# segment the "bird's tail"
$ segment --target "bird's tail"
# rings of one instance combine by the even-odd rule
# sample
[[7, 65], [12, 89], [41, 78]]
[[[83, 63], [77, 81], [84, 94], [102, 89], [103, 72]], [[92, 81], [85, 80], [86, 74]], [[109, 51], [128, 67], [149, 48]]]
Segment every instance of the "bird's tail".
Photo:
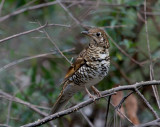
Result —
[[51, 110], [50, 114], [53, 114], [57, 112], [62, 110], [68, 102], [71, 97], [75, 94], [76, 90], [75, 90], [73, 85], [69, 84], [65, 83], [67, 84], [64, 84], [63, 90], [61, 92], [57, 100], [53, 106], [53, 108]]
[[66, 104], [67, 106], [68, 100], [72, 97], [68, 97], [62, 93], [62, 95], [59, 95], [58, 99], [57, 100], [52, 108], [52, 109], [50, 113], [51, 114], [53, 114], [57, 112], [62, 110], [65, 106]]

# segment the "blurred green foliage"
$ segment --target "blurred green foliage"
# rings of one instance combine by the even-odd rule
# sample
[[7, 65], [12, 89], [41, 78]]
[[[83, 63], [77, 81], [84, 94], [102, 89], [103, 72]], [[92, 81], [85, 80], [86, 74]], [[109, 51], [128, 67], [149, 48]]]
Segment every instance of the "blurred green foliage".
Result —
[[[94, 4], [87, 4], [87, 0], [85, 4], [82, 3], [72, 4], [72, 2], [64, 3], [64, 4], [69, 10], [82, 24], [99, 27], [103, 27], [111, 37], [115, 40], [117, 44], [131, 56], [138, 61], [144, 62], [148, 60], [148, 54], [144, 21], [140, 27], [138, 23], [142, 22], [137, 15], [141, 10], [144, 0], [102, 0], [98, 6], [96, 6], [96, 1], [92, 1]], [[61, 87], [59, 85], [62, 81], [69, 65], [65, 59], [58, 54], [54, 55], [51, 55], [26, 61], [8, 68], [0, 72], [0, 89], [3, 91], [21, 99], [32, 104], [45, 107], [51, 107], [59, 94]], [[70, 60], [74, 57], [87, 45], [89, 40], [79, 33], [84, 29], [80, 26], [76, 26], [74, 21], [64, 9], [58, 4], [42, 8], [28, 11], [9, 18], [0, 24], [0, 38], [2, 39], [11, 35], [39, 27], [39, 25], [34, 21], [38, 21], [42, 24], [49, 23], [71, 25], [71, 28], [60, 26], [54, 26], [45, 28], [54, 41], [61, 50], [69, 49], [75, 47], [75, 51], [65, 53], [66, 57]], [[22, 59], [28, 56], [31, 56], [57, 50], [54, 46], [46, 37], [44, 33], [40, 31], [37, 31], [32, 33], [28, 34], [12, 39], [0, 44], [0, 68], [7, 64], [17, 60]], [[123, 76], [119, 69], [121, 69], [132, 83], [142, 81], [149, 80], [149, 63], [145, 63], [142, 67], [140, 67], [131, 61], [116, 48], [110, 40], [111, 48], [110, 47], [111, 62], [112, 60], [109, 75], [96, 86], [100, 90], [105, 90], [114, 87], [116, 84], [121, 85], [130, 84]], [[41, 118], [39, 114], [33, 111], [27, 107], [18, 103], [10, 101], [0, 97], [0, 123], [5, 123], [16, 127], [36, 120]], [[160, 79], [159, 61], [158, 61], [160, 54], [159, 50], [160, 48], [160, 39], [159, 32], [153, 19], [148, 15], [148, 27], [151, 52], [154, 59], [154, 70], [156, 80]], [[48, 2], [52, 2], [52, 0], [6, 0], [3, 6], [1, 15], [2, 17], [15, 11], [24, 8]], [[142, 113], [138, 114], [141, 122], [146, 122], [153, 118], [152, 114], [146, 110], [143, 106], [138, 106]], [[159, 111], [155, 100], [152, 94], [148, 92], [152, 90], [146, 88], [142, 91], [157, 112]], [[58, 120], [62, 127], [68, 120], [68, 126], [71, 125], [73, 117], [76, 113]], [[85, 93], [77, 93], [71, 101], [74, 104], [84, 100]], [[99, 111], [102, 109], [104, 110], [107, 103], [101, 100], [91, 109]], [[149, 7], [154, 11], [159, 11], [160, 1], [156, 1], [154, 5]], [[156, 22], [159, 23], [160, 19], [157, 15], [154, 15]], [[113, 113], [114, 109], [109, 114], [112, 119], [114, 119]], [[88, 117], [93, 121], [95, 116], [93, 115]], [[87, 123], [83, 121], [82, 125], [87, 127]], [[118, 4], [117, 6], [105, 5], [108, 4]], [[48, 110], [42, 109], [42, 111], [50, 112]], [[9, 123], [7, 123], [8, 115], [9, 114]], [[117, 63], [118, 67], [113, 64], [112, 63]], [[106, 26], [114, 27], [112, 28], [107, 28]], [[150, 114], [150, 117], [146, 117], [146, 115]], [[130, 125], [124, 122], [124, 125]], [[97, 104], [100, 108], [96, 108]], [[8, 113], [9, 107], [11, 111]], [[8, 106], [11, 102], [11, 107]], [[28, 5], [31, 1], [32, 3]]]

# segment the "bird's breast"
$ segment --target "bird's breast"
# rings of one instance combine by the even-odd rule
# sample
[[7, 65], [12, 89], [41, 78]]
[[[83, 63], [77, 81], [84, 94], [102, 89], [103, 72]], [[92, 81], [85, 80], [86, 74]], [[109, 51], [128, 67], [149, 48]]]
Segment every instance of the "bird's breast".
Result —
[[79, 85], [85, 85], [87, 84], [89, 86], [94, 85], [98, 83], [100, 81], [108, 74], [110, 63], [109, 57], [109, 53], [107, 52], [108, 53], [104, 52], [100, 52], [102, 53], [97, 53], [93, 55], [91, 55], [92, 60], [86, 61], [86, 64], [85, 64], [78, 69], [73, 75], [70, 79], [71, 80], [76, 84]]

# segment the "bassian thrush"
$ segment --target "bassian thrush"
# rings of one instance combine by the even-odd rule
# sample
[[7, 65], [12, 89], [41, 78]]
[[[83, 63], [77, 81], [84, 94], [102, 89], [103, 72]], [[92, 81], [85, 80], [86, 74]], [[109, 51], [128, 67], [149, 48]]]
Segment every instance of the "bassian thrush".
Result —
[[58, 98], [51, 111], [51, 114], [53, 114], [61, 110], [62, 110], [72, 96], [77, 92], [85, 90], [88, 94], [90, 97], [94, 99], [94, 96], [90, 94], [89, 90], [87, 89], [91, 87], [93, 91], [97, 93], [100, 97], [100, 92], [93, 86], [95, 85], [103, 79], [107, 74], [109, 70], [110, 63], [109, 50], [108, 50], [110, 46], [109, 43], [106, 33], [105, 34], [104, 30], [97, 28], [92, 28], [87, 31], [83, 31], [82, 33], [90, 37], [91, 40], [90, 41], [89, 46], [82, 50], [77, 58], [73, 64], [69, 68], [64, 80], [64, 85], [62, 90]]

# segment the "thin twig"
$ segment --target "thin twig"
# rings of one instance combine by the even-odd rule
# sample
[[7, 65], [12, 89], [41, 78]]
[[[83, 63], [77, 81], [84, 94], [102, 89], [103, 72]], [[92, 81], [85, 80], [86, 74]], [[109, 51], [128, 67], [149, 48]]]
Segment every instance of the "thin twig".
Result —
[[145, 12], [142, 11], [140, 12], [145, 14], [146, 12], [146, 15], [153, 16], [151, 15], [160, 16], [160, 12], [149, 12], [143, 11]]
[[10, 116], [12, 104], [12, 99], [10, 102], [9, 100], [8, 111], [6, 124], [8, 125], [10, 120]]
[[[116, 28], [129, 27], [129, 25], [116, 25], [112, 26], [104, 26], [98, 27], [102, 29], [108, 28], [112, 29]], [[96, 27], [98, 26], [94, 26], [92, 25], [93, 26], [89, 25], [81, 24], [85, 27]]]
[[114, 112], [114, 127], [120, 126], [118, 124], [118, 116], [116, 110]]
[[[132, 121], [124, 114], [117, 108], [117, 112], [119, 113], [125, 118], [133, 125], [134, 125]], [[111, 101], [110, 103], [116, 110], [116, 105], [115, 107]], [[109, 101], [105, 98], [105, 99], [107, 102]]]
[[133, 125], [135, 124], [124, 114], [119, 110], [121, 109], [117, 109], [117, 112], [121, 114], [119, 115], [121, 115], [125, 118]]
[[[145, 16], [145, 25], [146, 35], [147, 43], [148, 53], [150, 61], [150, 67], [149, 65], [150, 71], [150, 80], [154, 80], [154, 74], [153, 65], [151, 53], [150, 45], [148, 31], [147, 21], [146, 10], [146, 0], [144, 2], [144, 10], [145, 14], [144, 12]], [[152, 85], [152, 87], [157, 103], [160, 110], [160, 98], [158, 94], [158, 90], [156, 86]]]
[[77, 24], [81, 24], [80, 23], [73, 15], [61, 2], [62, 1], [56, 0], [59, 4], [68, 14]]
[[[63, 57], [64, 57], [67, 62], [71, 64], [69, 65], [73, 64], [69, 61], [71, 60], [68, 60], [68, 59], [62, 52], [56, 44], [49, 35], [44, 28], [43, 30], [47, 37], [52, 43], [56, 48], [61, 55]], [[40, 23], [39, 22], [39, 24], [40, 24]]]
[[0, 44], [1, 43], [8, 40], [18, 37], [24, 35], [37, 31], [40, 31], [38, 30], [42, 29], [46, 27], [53, 26], [60, 26], [70, 28], [70, 25], [56, 24], [47, 24], [47, 23], [43, 25], [34, 29], [26, 31], [16, 34], [10, 36], [0, 40]]
[[142, 66], [140, 62], [139, 62], [134, 59], [127, 53], [118, 45], [117, 44], [112, 38], [111, 35], [110, 37], [108, 33], [106, 33], [109, 38], [112, 42], [124, 55], [128, 57], [131, 61], [140, 66]]
[[41, 111], [33, 105], [28, 102], [26, 102], [20, 99], [9, 94], [4, 92], [1, 90], [0, 91], [0, 95], [4, 95], [1, 97], [5, 96], [3, 97], [6, 98], [8, 100], [17, 102], [22, 104], [28, 107], [34, 111], [38, 113], [42, 116], [44, 116], [42, 117], [49, 115], [46, 113]]
[[[153, 67], [152, 59], [151, 52], [149, 39], [148, 30], [147, 19], [146, 14], [145, 12], [145, 23], [146, 37], [147, 43], [148, 53], [150, 61], [150, 80], [154, 80], [154, 76]], [[146, 0], [145, 0], [144, 5], [144, 11], [146, 12]]]
[[108, 97], [108, 102], [107, 107], [105, 119], [105, 123], [104, 127], [107, 127], [108, 117], [109, 112], [109, 108], [110, 104], [111, 96]]
[[[45, 28], [45, 27], [50, 27], [50, 26], [60, 26], [60, 27], [67, 27], [67, 28], [71, 28], [71, 25], [65, 25], [65, 24], [44, 24], [43, 26], [37, 27], [38, 28], [32, 29], [32, 30], [25, 31], [17, 34], [15, 34], [10, 36], [2, 39], [0, 39], [0, 43], [2, 43], [9, 40], [23, 35], [29, 34], [36, 31], [39, 31], [41, 29]], [[110, 26], [105, 26], [101, 28], [105, 28], [105, 27], [108, 27], [109, 28]], [[83, 25], [83, 26], [88, 26], [88, 25]], [[89, 27], [93, 27], [93, 26], [89, 26]], [[95, 26], [94, 26], [95, 27]], [[119, 27], [120, 27], [120, 26]]]
[[129, 27], [128, 25], [116, 25], [112, 26], [104, 26], [99, 28], [104, 28], [102, 29], [106, 28], [110, 28], [112, 29], [116, 28]]
[[2, 0], [0, 4], [0, 15], [1, 17], [2, 10], [5, 0]]
[[132, 127], [160, 127], [160, 118], [155, 120], [154, 120], [150, 122], [138, 125]]
[[[25, 101], [23, 102], [24, 101], [20, 99], [22, 101], [17, 100], [20, 98], [15, 98], [17, 97], [13, 98], [13, 96], [9, 94], [4, 92], [2, 93], [5, 93], [5, 95], [0, 95], [0, 98], [3, 98], [7, 100], [16, 102], [17, 103], [24, 104], [22, 105], [28, 106], [27, 102], [26, 104]], [[32, 106], [37, 108], [46, 110], [50, 110], [50, 108], [41, 106], [35, 105], [29, 103], [29, 105], [33, 105]], [[0, 93], [1, 94], [2, 94], [1, 90]], [[6, 95], [7, 94], [7, 97]], [[11, 96], [8, 96], [9, 95]], [[12, 99], [13, 99], [14, 100], [12, 100]]]
[[136, 87], [134, 91], [130, 92], [129, 94], [124, 97], [123, 98], [120, 102], [116, 107], [116, 109], [120, 109], [121, 107], [121, 106], [126, 99], [132, 94], [136, 91], [137, 92], [138, 90], [138, 93], [137, 93], [144, 101], [144, 102], [152, 113], [154, 114], [156, 118], [158, 117], [157, 113], [156, 113], [149, 103], [139, 91], [138, 89], [142, 88], [140, 87]]
[[13, 16], [17, 15], [30, 10], [38, 9], [44, 7], [50, 6], [58, 3], [56, 2], [58, 1], [52, 1], [54, 2], [50, 2], [37, 5], [28, 7], [18, 10], [15, 11], [9, 14], [2, 17], [0, 17], [0, 22], [4, 21], [9, 18]]
[[80, 112], [87, 122], [90, 127], [94, 127], [94, 126], [90, 120], [88, 118], [83, 112], [81, 109]]
[[130, 84], [131, 84], [131, 82], [127, 75], [126, 74], [123, 70], [119, 65], [120, 64], [115, 63], [117, 62], [111, 61], [112, 64], [117, 68], [124, 79], [124, 81], [125, 79], [127, 83]]
[[140, 96], [147, 106], [157, 119], [159, 118], [157, 112], [156, 114], [156, 110], [155, 112], [154, 110], [147, 100], [146, 99], [139, 91], [136, 87], [135, 89], [136, 93]]
[[119, 109], [120, 109], [125, 100], [132, 94], [136, 91], [133, 91], [131, 92], [127, 95], [123, 97], [119, 104], [114, 108]]
[[[0, 68], [0, 72], [4, 71], [4, 70], [8, 69], [8, 68], [23, 62], [29, 60], [42, 57], [45, 57], [49, 55], [57, 54], [57, 52], [53, 52], [52, 50], [52, 52], [40, 54], [32, 56], [27, 57], [20, 59], [19, 59], [8, 64], [3, 66], [3, 67]], [[73, 49], [67, 49], [61, 52], [65, 52], [63, 53], [68, 52], [75, 50], [75, 48], [71, 48]]]
[[[17, 10], [13, 12], [2, 17], [0, 17], [0, 22], [4, 21], [13, 16], [15, 16], [19, 14], [23, 13], [27, 11], [33, 10], [45, 7], [54, 5], [58, 3], [58, 1], [52, 1], [54, 2], [50, 2], [39, 4], [34, 6], [26, 7], [22, 9]], [[121, 4], [111, 4], [104, 2], [100, 2], [99, 4], [104, 6], [115, 7], [126, 6], [127, 8], [127, 5]], [[78, 3], [84, 4], [85, 6], [88, 5], [86, 6], [91, 5], [95, 5], [96, 3], [97, 2], [89, 1], [76, 1]], [[61, 2], [66, 3], [75, 3], [75, 1], [61, 1]]]

